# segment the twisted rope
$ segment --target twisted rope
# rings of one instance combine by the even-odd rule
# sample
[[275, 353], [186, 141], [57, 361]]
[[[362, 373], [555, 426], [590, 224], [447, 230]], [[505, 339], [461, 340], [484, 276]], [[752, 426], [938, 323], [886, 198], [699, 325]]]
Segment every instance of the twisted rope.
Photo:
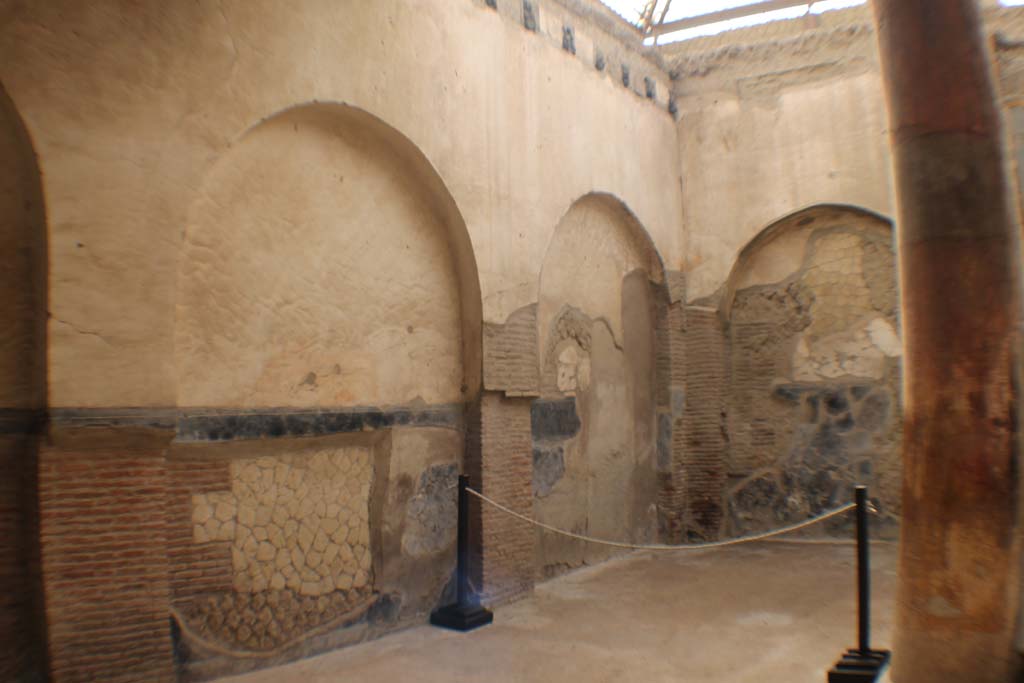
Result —
[[467, 492], [503, 512], [524, 522], [560, 535], [578, 540], [612, 547], [635, 550], [666, 551], [697, 550], [723, 547], [758, 541], [799, 530], [813, 525], [844, 513], [856, 507], [855, 503], [850, 503], [799, 523], [763, 533], [727, 540], [684, 545], [638, 544], [605, 540], [571, 532], [543, 523], [521, 514], [493, 500], [472, 488], [466, 487]]

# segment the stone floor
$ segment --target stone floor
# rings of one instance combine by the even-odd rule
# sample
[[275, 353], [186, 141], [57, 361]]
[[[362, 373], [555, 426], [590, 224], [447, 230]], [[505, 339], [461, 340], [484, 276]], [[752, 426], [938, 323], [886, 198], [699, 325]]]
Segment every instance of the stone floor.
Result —
[[[569, 681], [575, 683], [621, 682], [824, 683], [826, 669], [855, 638], [855, 562], [852, 544], [767, 542], [717, 550], [655, 554], [636, 553], [538, 585], [534, 597], [497, 609], [494, 624], [466, 635], [425, 626], [411, 629], [383, 639], [265, 671], [222, 680], [237, 683], [441, 682], [446, 681], [502, 683], [542, 681]], [[875, 645], [888, 646], [896, 564], [896, 545], [873, 545], [874, 621]]]

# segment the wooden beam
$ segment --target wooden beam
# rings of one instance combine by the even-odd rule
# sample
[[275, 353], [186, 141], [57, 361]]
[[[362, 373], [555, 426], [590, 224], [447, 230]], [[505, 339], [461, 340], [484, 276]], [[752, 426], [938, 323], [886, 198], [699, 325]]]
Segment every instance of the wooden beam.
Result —
[[686, 18], [654, 26], [648, 35], [655, 37], [682, 30], [733, 19], [804, 5], [814, 4], [808, 0], [764, 0], [764, 1]]

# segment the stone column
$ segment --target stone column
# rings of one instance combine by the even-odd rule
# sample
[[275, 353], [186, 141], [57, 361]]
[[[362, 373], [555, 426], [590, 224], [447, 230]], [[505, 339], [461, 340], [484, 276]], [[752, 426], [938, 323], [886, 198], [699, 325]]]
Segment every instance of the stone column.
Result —
[[899, 683], [963, 680], [978, 683], [1010, 681], [1013, 674], [1012, 642], [1017, 602], [1015, 528], [1017, 446], [1015, 440], [1012, 378], [1019, 316], [1018, 246], [1004, 179], [1000, 125], [975, 0], [873, 0], [890, 112], [898, 206], [898, 233], [905, 347], [904, 386], [905, 413], [903, 515], [893, 679]]

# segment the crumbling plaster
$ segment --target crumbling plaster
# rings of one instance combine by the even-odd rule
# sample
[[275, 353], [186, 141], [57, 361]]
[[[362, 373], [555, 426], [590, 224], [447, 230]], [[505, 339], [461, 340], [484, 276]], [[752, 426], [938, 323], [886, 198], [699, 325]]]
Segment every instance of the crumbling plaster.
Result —
[[[673, 89], [679, 109], [678, 141], [683, 172], [683, 201], [688, 299], [694, 303], [717, 304], [731, 267], [745, 244], [779, 217], [806, 207], [831, 203], [857, 206], [888, 217], [894, 214], [888, 124], [872, 20], [866, 6], [783, 21], [665, 46], [661, 52], [673, 76]], [[1024, 92], [1020, 82], [1019, 45], [1024, 33], [1024, 8], [1003, 8], [994, 0], [984, 0], [985, 30], [993, 36], [1000, 92], [1007, 105], [1019, 101]]]
[[536, 300], [539, 265], [557, 220], [575, 199], [596, 189], [623, 199], [642, 222], [670, 266], [682, 262], [678, 186], [679, 164], [676, 150], [663, 142], [673, 136], [673, 118], [662, 108], [619, 87], [579, 59], [478, 3], [424, 0], [353, 3], [309, 2], [296, 6], [228, 1], [194, 3], [5, 3], [0, 10], [0, 77], [32, 133], [44, 175], [51, 240], [50, 322], [51, 405], [58, 406], [172, 405], [177, 398], [173, 356], [175, 288], [187, 215], [217, 161], [258, 121], [305, 102], [340, 102], [366, 111], [400, 131], [424, 154], [454, 198], [468, 231], [478, 269], [484, 320], [503, 323], [511, 312]]

